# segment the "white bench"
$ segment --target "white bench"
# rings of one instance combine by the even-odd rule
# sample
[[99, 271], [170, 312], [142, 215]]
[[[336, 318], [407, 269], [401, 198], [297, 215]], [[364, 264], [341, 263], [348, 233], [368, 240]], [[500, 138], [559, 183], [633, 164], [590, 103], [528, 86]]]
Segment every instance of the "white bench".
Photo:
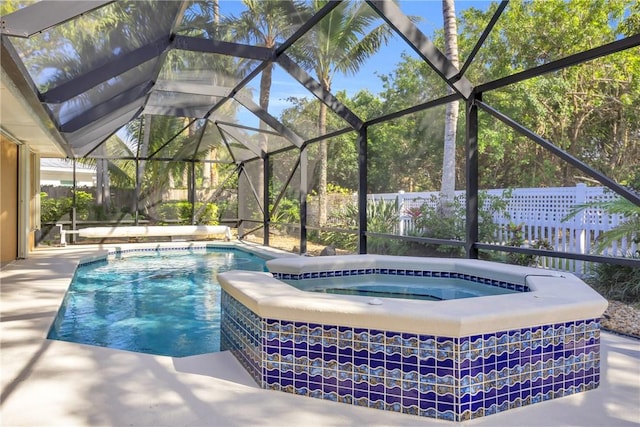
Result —
[[101, 238], [124, 237], [130, 238], [141, 237], [188, 236], [193, 237], [197, 236], [224, 235], [227, 241], [231, 240], [232, 236], [230, 227], [226, 226], [198, 225], [162, 226], [133, 226], [111, 227], [90, 227], [77, 230], [63, 230], [62, 224], [57, 224], [60, 228], [60, 245], [66, 246], [66, 234], [76, 234], [81, 237], [92, 238]]

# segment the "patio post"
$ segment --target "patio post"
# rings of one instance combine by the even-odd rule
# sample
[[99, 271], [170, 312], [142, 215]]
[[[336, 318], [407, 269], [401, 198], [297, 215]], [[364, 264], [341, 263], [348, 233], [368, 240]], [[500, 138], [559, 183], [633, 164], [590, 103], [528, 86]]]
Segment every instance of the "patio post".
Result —
[[189, 196], [191, 203], [191, 225], [196, 225], [196, 214], [195, 210], [196, 198], [196, 191], [195, 168], [195, 160], [191, 160], [190, 165], [190, 171]]
[[358, 228], [358, 246], [360, 254], [367, 254], [367, 238], [366, 234], [367, 230], [367, 181], [368, 177], [367, 172], [367, 145], [367, 127], [365, 124], [359, 131], [357, 140], [359, 149], [358, 163], [359, 171], [358, 198], [358, 211], [359, 215]]
[[[71, 225], [71, 230], [76, 230], [77, 225], [76, 223], [77, 219], [76, 215], [77, 209], [77, 173], [76, 166], [77, 162], [75, 158], [73, 158], [73, 180], [72, 199], [71, 220], [72, 224]], [[72, 243], [76, 244], [76, 237], [73, 233], [70, 239]]]
[[466, 199], [466, 236], [465, 243], [466, 257], [470, 259], [478, 259], [478, 249], [476, 245], [479, 239], [478, 220], [478, 108], [474, 100], [481, 100], [481, 93], [471, 96], [466, 102]]
[[307, 201], [308, 179], [308, 154], [307, 147], [305, 146], [301, 148], [300, 155], [300, 228], [300, 255], [307, 253]]
[[270, 211], [269, 204], [270, 200], [269, 183], [270, 183], [272, 170], [271, 169], [270, 155], [266, 152], [263, 159], [263, 172], [264, 176], [263, 191], [263, 226], [264, 230], [263, 243], [265, 246], [269, 246], [269, 241]]

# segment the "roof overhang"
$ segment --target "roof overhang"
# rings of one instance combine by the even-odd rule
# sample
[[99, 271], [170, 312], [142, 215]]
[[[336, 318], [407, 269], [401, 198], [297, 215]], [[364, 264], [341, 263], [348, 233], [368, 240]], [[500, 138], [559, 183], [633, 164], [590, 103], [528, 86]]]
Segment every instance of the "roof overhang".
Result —
[[26, 89], [26, 83], [12, 59], [3, 45], [2, 49], [0, 73], [0, 130], [4, 136], [19, 144], [26, 144], [35, 152], [44, 157], [67, 157], [62, 137], [58, 134], [54, 124], [32, 91]]

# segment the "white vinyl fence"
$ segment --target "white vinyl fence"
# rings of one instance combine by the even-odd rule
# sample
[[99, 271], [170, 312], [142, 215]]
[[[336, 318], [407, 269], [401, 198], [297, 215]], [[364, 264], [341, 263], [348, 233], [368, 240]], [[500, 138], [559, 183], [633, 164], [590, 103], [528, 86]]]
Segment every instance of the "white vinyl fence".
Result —
[[[510, 224], [522, 225], [523, 236], [527, 245], [542, 238], [549, 242], [555, 251], [585, 254], [593, 253], [592, 248], [600, 234], [615, 227], [625, 220], [621, 215], [611, 215], [600, 209], [593, 208], [585, 209], [569, 220], [562, 221], [570, 212], [574, 206], [590, 202], [612, 200], [619, 196], [603, 187], [588, 187], [582, 183], [572, 187], [512, 189], [508, 198], [507, 215], [498, 214], [494, 215], [494, 223], [501, 225], [493, 243], [504, 244], [510, 237], [506, 227]], [[399, 234], [406, 234], [413, 229], [412, 217], [406, 213], [411, 209], [419, 207], [425, 203], [433, 204], [438, 192], [412, 193], [397, 193], [369, 194], [369, 200], [398, 201], [400, 208], [400, 215], [398, 229]], [[546, 267], [571, 272], [581, 275], [588, 273], [586, 263], [579, 261], [554, 258], [539, 260]], [[628, 255], [638, 250], [634, 243], [624, 239], [617, 242], [605, 251], [604, 255]], [[506, 193], [504, 189], [484, 190], [489, 195], [502, 198]], [[458, 191], [455, 195], [464, 203], [465, 191]]]

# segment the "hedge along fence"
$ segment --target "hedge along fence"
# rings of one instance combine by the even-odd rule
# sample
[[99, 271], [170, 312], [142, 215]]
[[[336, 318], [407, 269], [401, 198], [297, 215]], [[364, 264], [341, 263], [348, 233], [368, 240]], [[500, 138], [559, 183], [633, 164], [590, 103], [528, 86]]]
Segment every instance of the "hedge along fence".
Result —
[[[111, 209], [106, 213], [99, 214], [95, 199], [95, 187], [77, 187], [75, 201], [77, 220], [82, 221], [98, 222], [103, 221], [111, 222], [125, 219], [132, 220], [132, 208], [135, 191], [126, 189], [117, 189], [111, 193]], [[70, 221], [73, 204], [73, 189], [69, 187], [51, 186], [43, 186], [41, 194], [41, 223], [48, 224]], [[147, 219], [149, 224], [192, 224], [192, 205], [189, 201], [171, 200], [156, 203], [150, 211]], [[216, 203], [196, 202], [195, 207], [195, 224], [217, 225], [219, 221], [219, 209]]]
[[[618, 196], [603, 187], [588, 187], [582, 183], [572, 187], [501, 189], [484, 190], [488, 196], [505, 199], [506, 209], [493, 212], [493, 222], [499, 226], [491, 243], [505, 244], [514, 236], [509, 230], [510, 225], [519, 226], [525, 242], [524, 246], [531, 246], [534, 242], [544, 240], [548, 242], [554, 251], [584, 254], [593, 253], [594, 246], [599, 235], [616, 227], [626, 220], [622, 215], [610, 214], [598, 208], [587, 208], [564, 222], [574, 206], [597, 201], [613, 200]], [[408, 193], [399, 192], [396, 193], [372, 194], [367, 197], [373, 200], [397, 201], [399, 207], [398, 234], [409, 235], [421, 231], [416, 229], [416, 219], [410, 213], [424, 204], [435, 207], [439, 199], [439, 192]], [[589, 264], [582, 261], [553, 258], [546, 258], [540, 261], [547, 267], [582, 274], [589, 273]], [[628, 256], [638, 251], [638, 244], [622, 238], [601, 253], [610, 256]], [[457, 191], [456, 198], [459, 202], [465, 204], [465, 191]]]
[[[111, 205], [118, 208], [134, 206], [135, 189], [126, 189], [111, 187], [110, 192]], [[48, 198], [54, 199], [73, 198], [73, 188], [66, 186], [41, 185], [41, 191], [47, 194]], [[83, 192], [92, 196], [93, 203], [95, 204], [96, 196], [96, 187], [88, 187], [82, 186], [76, 188], [76, 192]]]
[[[505, 245], [511, 245], [521, 240], [524, 247], [540, 246], [559, 252], [569, 252], [583, 254], [595, 253], [596, 241], [601, 234], [615, 228], [626, 220], [621, 214], [611, 214], [600, 208], [588, 208], [565, 220], [575, 206], [597, 201], [615, 200], [618, 196], [604, 187], [588, 187], [582, 183], [573, 187], [494, 189], [481, 191], [481, 219], [493, 224], [483, 224], [491, 233], [481, 233], [483, 242]], [[408, 236], [415, 235], [432, 237], [432, 230], [423, 229], [434, 226], [433, 221], [425, 221], [425, 214], [435, 212], [439, 199], [439, 192], [419, 192], [409, 193], [399, 192], [394, 193], [368, 194], [368, 205], [383, 202], [396, 205], [397, 219], [389, 233]], [[329, 198], [328, 211], [329, 226], [343, 226], [345, 206], [356, 205], [357, 195], [331, 194]], [[590, 273], [592, 263], [576, 260], [544, 257], [537, 261], [546, 267], [582, 275]], [[604, 256], [632, 256], [638, 249], [638, 245], [631, 240], [621, 239], [603, 251]], [[464, 232], [464, 209], [454, 209], [454, 226], [443, 235], [435, 237], [464, 239], [464, 235], [452, 235], [453, 230]], [[457, 191], [454, 206], [465, 206], [465, 191]], [[309, 204], [309, 216], [313, 217], [318, 207], [313, 202]]]

